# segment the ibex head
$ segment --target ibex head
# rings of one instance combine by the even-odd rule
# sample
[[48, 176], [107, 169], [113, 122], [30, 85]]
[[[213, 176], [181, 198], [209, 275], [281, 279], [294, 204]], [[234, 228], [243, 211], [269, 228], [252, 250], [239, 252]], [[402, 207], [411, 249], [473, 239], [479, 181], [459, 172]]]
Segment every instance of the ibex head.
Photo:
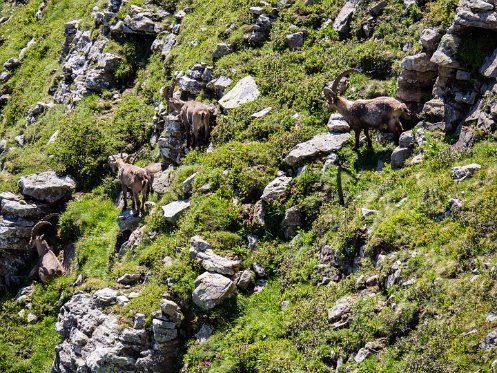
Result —
[[38, 250], [38, 254], [41, 255], [43, 250], [50, 249], [48, 244], [45, 239], [45, 233], [40, 234], [43, 227], [54, 227], [50, 222], [42, 220], [33, 226], [30, 239], [28, 246], [31, 248], [35, 248]]
[[337, 98], [339, 96], [346, 90], [347, 86], [347, 82], [342, 83], [342, 79], [347, 76], [354, 72], [359, 73], [360, 71], [356, 69], [347, 69], [338, 75], [335, 79], [330, 87], [325, 87], [323, 91], [325, 97], [329, 104], [331, 109], [335, 109]]

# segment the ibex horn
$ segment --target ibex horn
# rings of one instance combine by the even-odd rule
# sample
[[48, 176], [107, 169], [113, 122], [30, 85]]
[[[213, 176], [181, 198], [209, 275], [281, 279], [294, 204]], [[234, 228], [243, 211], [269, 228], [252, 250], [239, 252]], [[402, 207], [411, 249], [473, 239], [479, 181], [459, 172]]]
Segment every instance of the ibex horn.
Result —
[[332, 86], [330, 88], [333, 93], [338, 94], [337, 89], [340, 82], [342, 78], [349, 75], [354, 72], [356, 73], [360, 73], [360, 71], [356, 69], [347, 69], [338, 75], [333, 82]]
[[31, 247], [33, 246], [33, 242], [35, 238], [38, 234], [41, 228], [45, 226], [53, 226], [50, 222], [43, 220], [41, 221], [40, 221], [34, 225], [31, 231], [31, 235], [30, 240], [28, 246]]

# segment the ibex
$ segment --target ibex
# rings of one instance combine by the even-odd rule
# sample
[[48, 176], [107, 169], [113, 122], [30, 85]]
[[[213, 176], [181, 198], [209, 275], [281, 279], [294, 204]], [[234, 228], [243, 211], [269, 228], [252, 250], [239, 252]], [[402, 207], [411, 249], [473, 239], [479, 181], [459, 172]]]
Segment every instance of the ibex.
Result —
[[[124, 200], [123, 210], [127, 209], [127, 190], [131, 191], [132, 197], [132, 209], [135, 210], [135, 206], [139, 211], [144, 211], [144, 206], [148, 194], [149, 182], [149, 178], [146, 170], [142, 168], [125, 162], [123, 158], [112, 155], [109, 158], [109, 164], [115, 171], [116, 167], [118, 172], [118, 177], [120, 181], [123, 194], [123, 202]], [[142, 193], [142, 201], [141, 204], [139, 194]]]
[[[163, 163], [152, 163], [148, 165], [143, 168], [147, 173], [148, 177], [148, 184], [147, 195], [146, 200], [148, 200], [148, 194], [153, 193], [153, 189], [152, 188], [155, 174], [165, 169], [165, 165], [161, 164]], [[130, 164], [134, 164], [136, 160], [143, 152], [143, 148], [137, 152], [131, 156], [130, 155], [129, 162]], [[130, 191], [132, 194], [131, 190]]]
[[172, 86], [167, 87], [162, 91], [167, 103], [169, 113], [174, 112], [178, 113], [181, 120], [187, 131], [187, 146], [192, 148], [200, 144], [200, 132], [203, 127], [205, 141], [206, 139], [207, 142], [210, 134], [210, 119], [212, 108], [198, 101], [186, 101], [173, 97], [173, 94], [175, 82]]
[[325, 87], [323, 92], [331, 110], [337, 110], [344, 118], [350, 126], [355, 131], [355, 144], [353, 148], [356, 151], [359, 147], [359, 140], [361, 131], [363, 129], [369, 146], [373, 146], [371, 140], [368, 130], [373, 129], [379, 130], [383, 132], [390, 132], [394, 134], [397, 146], [400, 135], [404, 130], [400, 122], [400, 118], [409, 119], [411, 114], [406, 105], [391, 97], [379, 97], [372, 99], [363, 99], [354, 101], [350, 101], [340, 95], [346, 89], [338, 89], [342, 78], [346, 77], [352, 72], [359, 72], [358, 70], [352, 69], [348, 69], [337, 76], [331, 87]]
[[46, 283], [52, 280], [55, 276], [62, 275], [66, 273], [62, 265], [45, 238], [45, 234], [40, 234], [41, 229], [45, 227], [54, 227], [49, 221], [44, 221], [42, 220], [35, 225], [32, 229], [29, 245], [30, 248], [36, 248], [39, 257], [38, 262], [34, 269], [31, 272], [31, 276], [38, 275], [41, 282]]

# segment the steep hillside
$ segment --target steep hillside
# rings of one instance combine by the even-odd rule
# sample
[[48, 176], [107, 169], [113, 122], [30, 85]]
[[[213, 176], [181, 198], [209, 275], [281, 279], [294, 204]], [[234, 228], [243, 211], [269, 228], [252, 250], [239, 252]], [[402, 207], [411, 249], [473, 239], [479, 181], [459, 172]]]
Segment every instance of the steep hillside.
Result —
[[[127, 0], [25, 0], [0, 3], [0, 110], [1, 114], [0, 171], [0, 371], [5, 372], [402, 372], [485, 372], [496, 370], [497, 324], [497, 134], [497, 3], [491, 0], [381, 0], [267, 0]], [[399, 144], [391, 134], [371, 130], [372, 147], [361, 133], [359, 149], [354, 150], [353, 120], [331, 111], [322, 89], [349, 67], [357, 70], [336, 83], [349, 101], [390, 95], [406, 104]], [[114, 167], [119, 157], [142, 168], [159, 161], [144, 212], [123, 209], [122, 188]], [[168, 100], [176, 103], [193, 99], [209, 105], [211, 132], [200, 131], [196, 146], [190, 146], [189, 115], [174, 113]], [[62, 275], [44, 281], [38, 257], [44, 241], [59, 256]]]

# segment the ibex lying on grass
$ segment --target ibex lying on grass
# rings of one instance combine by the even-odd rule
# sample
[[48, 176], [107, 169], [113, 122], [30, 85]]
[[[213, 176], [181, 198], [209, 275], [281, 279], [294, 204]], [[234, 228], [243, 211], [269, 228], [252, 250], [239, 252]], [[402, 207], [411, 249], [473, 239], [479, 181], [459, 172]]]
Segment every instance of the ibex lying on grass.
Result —
[[[127, 209], [127, 192], [130, 191], [132, 195], [132, 209], [135, 210], [135, 206], [139, 211], [144, 211], [144, 205], [148, 196], [149, 178], [147, 171], [142, 168], [125, 162], [123, 158], [111, 155], [109, 158], [109, 164], [114, 170], [117, 169], [118, 173], [118, 177], [120, 181], [123, 194], [123, 202], [124, 200], [123, 210]], [[142, 201], [141, 204], [139, 194], [142, 193]]]
[[210, 117], [213, 110], [212, 108], [198, 101], [186, 101], [173, 97], [174, 85], [173, 86], [164, 88], [163, 94], [167, 102], [169, 113], [174, 112], [178, 113], [181, 120], [187, 131], [187, 147], [193, 147], [199, 145], [200, 141], [200, 132], [203, 128], [205, 141], [207, 142], [210, 134]]
[[49, 221], [42, 220], [35, 225], [32, 229], [30, 242], [29, 243], [29, 247], [36, 248], [39, 257], [38, 262], [34, 269], [31, 272], [31, 276], [37, 275], [41, 282], [46, 283], [52, 280], [55, 276], [62, 275], [66, 273], [62, 265], [45, 238], [45, 234], [40, 234], [42, 229], [46, 227], [54, 227]]
[[391, 97], [379, 97], [372, 99], [363, 99], [354, 101], [350, 101], [345, 98], [340, 96], [345, 89], [338, 89], [342, 78], [344, 78], [352, 72], [360, 72], [354, 69], [349, 69], [338, 75], [334, 81], [331, 87], [325, 87], [323, 92], [331, 110], [336, 110], [340, 113], [355, 132], [355, 141], [354, 150], [358, 149], [361, 130], [363, 129], [369, 146], [372, 145], [368, 130], [373, 129], [379, 130], [383, 132], [390, 132], [394, 134], [397, 146], [400, 135], [404, 130], [400, 122], [400, 118], [409, 119], [411, 114], [406, 105]]

